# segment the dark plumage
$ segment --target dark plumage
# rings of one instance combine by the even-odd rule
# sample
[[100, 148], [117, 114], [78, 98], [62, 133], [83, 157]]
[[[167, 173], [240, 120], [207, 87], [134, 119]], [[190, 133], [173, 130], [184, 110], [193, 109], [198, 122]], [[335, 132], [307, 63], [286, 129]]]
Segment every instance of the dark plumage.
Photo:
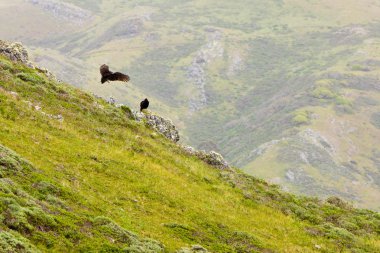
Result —
[[108, 65], [104, 64], [100, 67], [100, 72], [102, 77], [101, 79], [101, 83], [104, 83], [108, 81], [122, 81], [127, 82], [130, 80], [129, 76], [119, 72], [113, 72], [109, 71], [109, 69]]
[[140, 106], [140, 112], [143, 110], [148, 108], [149, 104], [149, 102], [147, 98], [144, 99], [146, 100], [141, 101]]

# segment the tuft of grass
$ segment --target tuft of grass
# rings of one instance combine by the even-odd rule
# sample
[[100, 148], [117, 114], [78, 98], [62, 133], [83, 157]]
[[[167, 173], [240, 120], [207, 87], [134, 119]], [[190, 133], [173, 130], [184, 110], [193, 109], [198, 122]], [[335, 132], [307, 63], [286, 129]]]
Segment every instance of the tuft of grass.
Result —
[[296, 110], [298, 111], [294, 112], [292, 120], [296, 125], [299, 125], [308, 124], [310, 120], [310, 112], [306, 110]]
[[0, 251], [6, 253], [12, 253], [16, 252], [25, 253], [39, 253], [42, 251], [39, 251], [36, 247], [31, 244], [29, 240], [26, 239], [18, 234], [14, 232], [9, 232], [1, 231], [0, 234]]
[[331, 99], [336, 97], [336, 95], [332, 90], [325, 86], [317, 86], [312, 92], [312, 96], [316, 98], [323, 99]]
[[36, 83], [37, 82], [44, 82], [44, 79], [36, 73], [30, 73], [20, 72], [22, 73], [17, 73], [16, 76], [17, 77], [26, 82], [28, 82], [32, 85]]

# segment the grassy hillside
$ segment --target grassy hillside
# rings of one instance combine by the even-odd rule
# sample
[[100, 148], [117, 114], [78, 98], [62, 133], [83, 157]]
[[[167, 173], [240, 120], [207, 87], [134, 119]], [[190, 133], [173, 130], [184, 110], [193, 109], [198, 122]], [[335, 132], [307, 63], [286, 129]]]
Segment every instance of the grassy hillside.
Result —
[[326, 204], [316, 199], [298, 197], [280, 192], [276, 187], [241, 173], [234, 169], [219, 171], [188, 155], [178, 146], [143, 125], [129, 118], [125, 111], [68, 85], [54, 82], [37, 71], [0, 57], [0, 175], [0, 249], [7, 252], [174, 252], [182, 247], [199, 243], [212, 252], [352, 252], [377, 252], [380, 248], [380, 217], [378, 213], [356, 209], [336, 198], [331, 198]]
[[[377, 141], [380, 137], [379, 121], [380, 103], [380, 57], [378, 48], [380, 42], [379, 3], [371, 0], [308, 1], [304, 0], [236, 1], [185, 1], [181, 0], [149, 1], [63, 1], [55, 7], [45, 4], [52, 1], [17, 1], [0, 4], [0, 23], [9, 25], [0, 32], [3, 38], [23, 41], [30, 47], [35, 61], [57, 73], [60, 78], [106, 98], [112, 95], [119, 101], [136, 108], [141, 99], [149, 96], [152, 108], [172, 118], [182, 131], [184, 141], [196, 147], [218, 150], [232, 163], [248, 173], [280, 184], [287, 190], [321, 196], [338, 195], [360, 206], [378, 210], [380, 201], [380, 174], [379, 151]], [[100, 85], [98, 69], [103, 62], [109, 64], [112, 69], [126, 72], [133, 78], [128, 85]], [[16, 19], [11, 15], [16, 10], [24, 15]]]

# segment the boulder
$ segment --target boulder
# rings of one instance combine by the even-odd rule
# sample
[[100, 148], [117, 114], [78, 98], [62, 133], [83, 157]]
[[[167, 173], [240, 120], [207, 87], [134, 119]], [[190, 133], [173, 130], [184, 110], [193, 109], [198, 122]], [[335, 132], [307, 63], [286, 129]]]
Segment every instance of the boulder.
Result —
[[166, 119], [160, 116], [149, 113], [145, 113], [139, 112], [134, 111], [133, 113], [135, 120], [140, 121], [144, 121], [156, 131], [160, 133], [166, 137], [167, 138], [176, 143], [180, 139], [178, 131], [172, 121], [168, 119]]
[[29, 67], [35, 69], [41, 73], [45, 75], [50, 79], [54, 79], [54, 80], [58, 81], [54, 74], [49, 71], [48, 69], [39, 67], [29, 60], [29, 55], [27, 50], [23, 45], [22, 43], [18, 42], [9, 42], [1, 40], [0, 41], [0, 54], [1, 54], [16, 62], [21, 62], [28, 66]]
[[18, 42], [14, 42], [12, 43], [1, 40], [0, 41], [0, 54], [7, 56], [9, 58], [13, 61], [18, 61], [27, 64], [28, 66], [32, 65], [29, 60], [29, 57], [28, 52], [22, 44]]
[[193, 155], [197, 157], [208, 164], [219, 169], [226, 169], [230, 168], [229, 164], [226, 162], [222, 155], [214, 151], [207, 152], [203, 150], [199, 151], [190, 146], [182, 146], [183, 150], [187, 153], [191, 155]]

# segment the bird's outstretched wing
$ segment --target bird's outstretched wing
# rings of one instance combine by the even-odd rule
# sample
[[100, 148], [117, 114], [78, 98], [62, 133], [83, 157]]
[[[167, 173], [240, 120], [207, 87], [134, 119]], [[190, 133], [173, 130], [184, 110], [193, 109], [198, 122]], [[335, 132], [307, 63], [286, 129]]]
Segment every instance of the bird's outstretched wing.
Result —
[[100, 72], [102, 76], [102, 77], [107, 76], [112, 74], [111, 70], [110, 72], [109, 69], [108, 65], [104, 64], [100, 66]]
[[111, 81], [122, 81], [127, 82], [131, 79], [130, 78], [129, 76], [119, 72], [116, 72], [108, 76], [108, 79]]

